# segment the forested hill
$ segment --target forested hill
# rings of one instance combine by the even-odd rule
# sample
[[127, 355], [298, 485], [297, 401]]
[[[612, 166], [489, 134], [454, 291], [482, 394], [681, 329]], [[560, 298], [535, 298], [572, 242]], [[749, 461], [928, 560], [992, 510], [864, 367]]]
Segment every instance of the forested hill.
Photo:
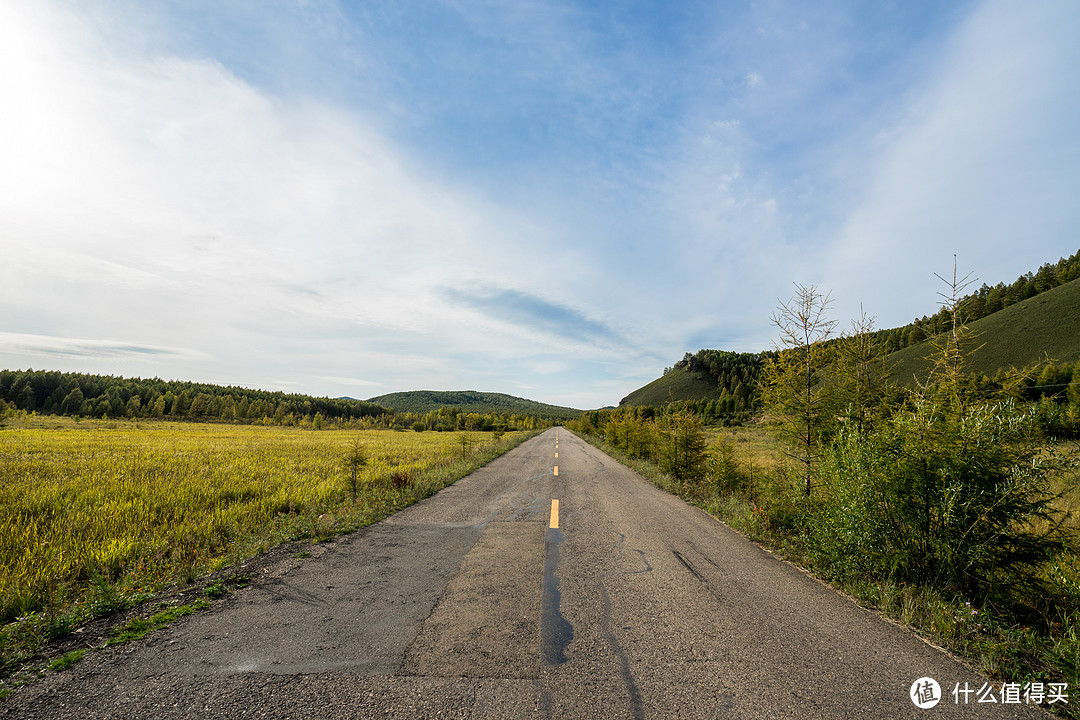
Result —
[[[1036, 271], [1023, 274], [1010, 284], [1000, 282], [993, 286], [983, 283], [977, 291], [963, 297], [960, 302], [961, 322], [971, 323], [1064, 285], [1080, 279], [1080, 249], [1075, 254], [1067, 258], [1062, 258], [1056, 263], [1045, 263]], [[937, 313], [923, 317], [901, 327], [877, 331], [874, 336], [890, 353], [916, 345], [950, 328], [952, 324], [951, 314], [944, 306]]]
[[766, 353], [745, 353], [703, 349], [694, 354], [688, 353], [672, 367], [665, 369], [664, 375], [622, 399], [619, 407], [647, 406], [660, 407], [674, 403], [701, 414], [706, 420], [733, 419], [747, 416], [758, 404], [758, 379], [766, 357]]
[[568, 420], [580, 416], [581, 410], [548, 404], [500, 393], [472, 391], [439, 391], [421, 390], [415, 391], [392, 393], [370, 398], [367, 402], [390, 408], [396, 411], [421, 414], [439, 410], [443, 408], [454, 408], [473, 413], [506, 413], [527, 415], [557, 420]]

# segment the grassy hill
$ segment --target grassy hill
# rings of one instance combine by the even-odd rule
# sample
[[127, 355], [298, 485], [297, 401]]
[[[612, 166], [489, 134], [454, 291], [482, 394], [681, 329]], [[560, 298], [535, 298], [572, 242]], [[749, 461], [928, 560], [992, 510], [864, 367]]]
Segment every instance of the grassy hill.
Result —
[[720, 393], [716, 379], [704, 370], [692, 370], [675, 368], [661, 377], [634, 391], [620, 401], [620, 406], [651, 406], [660, 407], [670, 402], [688, 400], [692, 401], [701, 399], [710, 400], [719, 399]]
[[[1047, 359], [1056, 363], [1075, 363], [1080, 361], [1080, 280], [1075, 280], [1005, 308], [968, 325], [973, 346], [978, 348], [972, 359], [972, 369], [993, 377], [1000, 368], [1021, 367]], [[910, 382], [911, 377], [923, 377], [929, 368], [929, 358], [933, 349], [928, 341], [896, 351], [888, 357], [895, 378], [901, 382]]]
[[498, 413], [525, 414], [559, 420], [566, 420], [578, 417], [582, 412], [576, 409], [548, 404], [500, 393], [482, 392], [470, 390], [466, 391], [437, 391], [422, 390], [416, 391], [392, 393], [379, 396], [368, 401], [402, 412], [426, 413], [446, 407], [456, 407], [466, 412], [483, 413], [493, 412]]

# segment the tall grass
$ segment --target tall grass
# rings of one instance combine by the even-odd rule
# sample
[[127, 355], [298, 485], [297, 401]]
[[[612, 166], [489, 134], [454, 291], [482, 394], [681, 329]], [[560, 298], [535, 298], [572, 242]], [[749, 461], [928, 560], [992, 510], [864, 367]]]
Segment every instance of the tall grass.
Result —
[[[60, 635], [74, 620], [128, 605], [173, 582], [186, 582], [280, 541], [305, 536], [321, 537], [367, 524], [437, 490], [524, 438], [525, 433], [510, 433], [498, 441], [490, 433], [468, 432], [470, 452], [463, 455], [460, 433], [409, 433], [386, 430], [303, 430], [299, 428], [172, 423], [125, 423], [31, 418], [0, 429], [0, 624], [6, 624], [0, 643], [10, 644], [19, 626], [34, 625]], [[359, 440], [368, 456], [355, 503], [352, 499], [348, 453]]]

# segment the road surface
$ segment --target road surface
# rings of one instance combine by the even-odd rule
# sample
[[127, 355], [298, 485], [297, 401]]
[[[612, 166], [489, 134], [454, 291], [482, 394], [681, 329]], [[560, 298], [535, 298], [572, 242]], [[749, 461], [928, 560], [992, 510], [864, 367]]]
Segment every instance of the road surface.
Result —
[[[218, 604], [137, 642], [108, 648], [0, 702], [2, 718], [688, 718], [1046, 717], [1026, 705], [977, 703], [977, 694], [952, 696], [956, 687], [979, 691], [987, 679], [761, 549], [695, 508], [653, 487], [629, 470], [561, 428], [550, 429], [437, 495], [363, 531], [311, 549], [311, 557], [288, 557]], [[920, 710], [909, 696], [913, 683], [924, 676], [939, 682], [938, 707]]]

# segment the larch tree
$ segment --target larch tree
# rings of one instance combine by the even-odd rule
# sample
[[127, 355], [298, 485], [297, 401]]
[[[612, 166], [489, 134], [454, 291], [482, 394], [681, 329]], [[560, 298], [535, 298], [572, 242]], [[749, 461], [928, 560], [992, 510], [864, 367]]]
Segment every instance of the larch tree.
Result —
[[795, 449], [792, 454], [804, 467], [805, 495], [811, 494], [813, 473], [823, 430], [835, 423], [835, 408], [831, 407], [830, 400], [822, 375], [829, 362], [829, 350], [825, 342], [832, 337], [838, 321], [828, 317], [832, 294], [820, 292], [815, 285], [803, 286], [795, 283], [796, 293], [787, 301], [781, 303], [770, 319], [780, 332], [776, 345], [777, 355], [766, 364], [764, 395], [767, 407]]

